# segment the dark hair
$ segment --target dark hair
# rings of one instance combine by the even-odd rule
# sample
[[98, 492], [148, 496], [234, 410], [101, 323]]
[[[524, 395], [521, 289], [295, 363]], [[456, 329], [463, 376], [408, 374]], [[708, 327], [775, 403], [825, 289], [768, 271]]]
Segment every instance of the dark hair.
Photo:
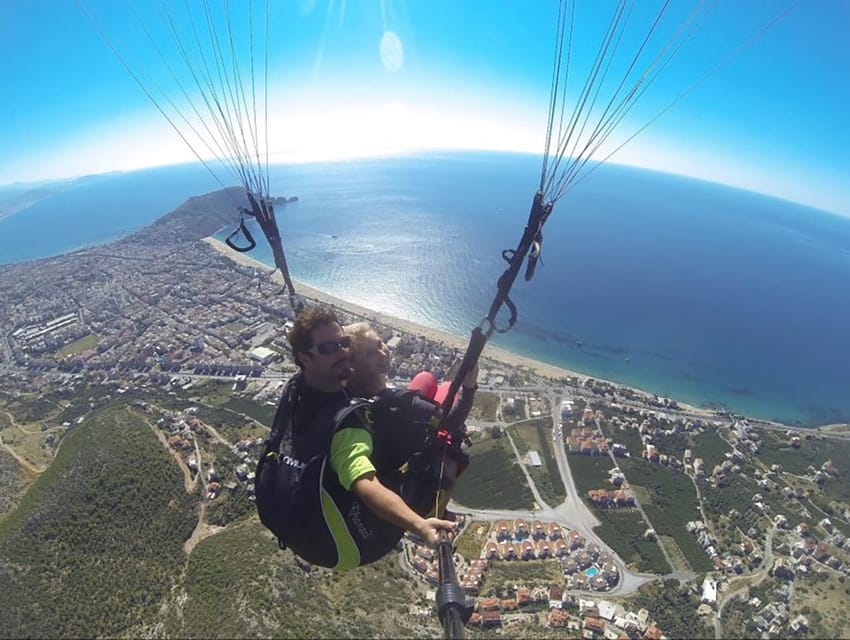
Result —
[[299, 368], [303, 366], [297, 354], [308, 351], [313, 346], [311, 334], [317, 328], [334, 323], [340, 324], [336, 315], [330, 308], [319, 306], [313, 306], [306, 308], [297, 315], [293, 326], [287, 334], [287, 339], [292, 349], [294, 359]]

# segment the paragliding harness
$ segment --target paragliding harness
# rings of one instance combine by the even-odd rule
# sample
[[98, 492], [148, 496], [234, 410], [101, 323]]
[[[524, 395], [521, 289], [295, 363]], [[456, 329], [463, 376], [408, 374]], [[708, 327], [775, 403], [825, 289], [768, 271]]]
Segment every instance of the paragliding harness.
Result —
[[[452, 478], [444, 473], [445, 458], [441, 459], [430, 420], [437, 406], [411, 391], [387, 393], [375, 400], [352, 399], [347, 404], [323, 407], [305, 431], [296, 432], [293, 417], [304, 382], [298, 374], [286, 386], [272, 429], [257, 467], [255, 483], [256, 503], [261, 522], [274, 533], [281, 548], [289, 548], [304, 560], [325, 567], [356, 566], [376, 561], [391, 551], [398, 543], [405, 531], [376, 516], [353, 492], [345, 490], [327, 466], [331, 441], [335, 433], [344, 428], [366, 428], [373, 436], [373, 454], [371, 458], [381, 483], [399, 494], [414, 511], [424, 516], [435, 508], [435, 497], [450, 486]], [[454, 458], [456, 468], [462, 471], [469, 459], [458, 448]]]
[[[240, 207], [240, 221], [238, 227], [225, 239], [225, 243], [232, 249], [241, 253], [248, 252], [256, 248], [256, 243], [245, 222], [245, 216], [254, 218], [257, 222], [267, 239], [273, 253], [276, 268], [280, 270], [284, 280], [284, 288], [289, 291], [289, 297], [292, 308], [297, 312], [303, 307], [303, 303], [295, 298], [295, 291], [288, 268], [276, 219], [272, 202], [265, 198], [257, 198], [247, 189], [246, 196], [250, 204], [250, 208]], [[237, 245], [235, 239], [240, 233], [245, 239], [248, 245]]]
[[258, 513], [262, 523], [274, 533], [281, 549], [285, 549], [296, 528], [296, 505], [302, 502], [302, 494], [315, 480], [327, 447], [322, 444], [329, 439], [325, 434], [313, 434], [316, 442], [299, 443], [298, 452], [296, 450], [292, 420], [303, 383], [300, 376], [295, 376], [286, 385], [272, 428], [257, 466], [255, 478], [255, 494]]
[[437, 413], [439, 405], [412, 390], [387, 389], [369, 402], [373, 420], [374, 444], [373, 459], [378, 473], [385, 472], [384, 482], [396, 477], [395, 490], [414, 511], [424, 516], [432, 514], [440, 518], [445, 507], [446, 497], [457, 479], [469, 465], [469, 456], [459, 448], [463, 440], [456, 433], [463, 424], [447, 428], [440, 423]]

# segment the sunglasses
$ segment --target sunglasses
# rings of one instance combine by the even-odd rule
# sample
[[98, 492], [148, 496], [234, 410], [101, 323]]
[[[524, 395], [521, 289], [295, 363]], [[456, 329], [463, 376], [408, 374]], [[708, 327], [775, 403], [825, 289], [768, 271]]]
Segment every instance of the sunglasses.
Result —
[[344, 336], [338, 340], [326, 341], [310, 347], [307, 351], [314, 354], [327, 355], [333, 354], [343, 349], [349, 349], [352, 341], [350, 336]]

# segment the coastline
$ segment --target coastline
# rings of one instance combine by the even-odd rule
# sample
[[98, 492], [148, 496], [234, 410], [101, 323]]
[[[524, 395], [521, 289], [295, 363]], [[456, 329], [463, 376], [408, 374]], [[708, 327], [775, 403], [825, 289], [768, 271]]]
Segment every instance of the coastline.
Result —
[[[308, 285], [303, 282], [293, 278], [298, 294], [325, 304], [332, 305], [381, 324], [398, 329], [403, 332], [425, 337], [430, 340], [440, 342], [463, 351], [467, 345], [468, 337], [458, 335], [439, 329], [429, 327], [371, 309], [337, 297]], [[493, 346], [488, 343], [481, 356], [509, 367], [520, 367], [529, 369], [538, 375], [549, 378], [575, 377], [582, 381], [591, 378], [598, 380], [603, 379], [553, 365]], [[209, 247], [238, 264], [268, 272], [270, 267], [256, 259], [232, 250], [223, 242], [211, 236], [202, 239]], [[675, 400], [680, 408], [689, 412], [702, 414], [709, 418], [714, 416], [714, 411]], [[629, 387], [642, 394], [648, 394], [644, 390], [605, 380], [610, 384], [620, 387]], [[278, 271], [272, 276], [278, 284], [283, 285], [283, 277]]]

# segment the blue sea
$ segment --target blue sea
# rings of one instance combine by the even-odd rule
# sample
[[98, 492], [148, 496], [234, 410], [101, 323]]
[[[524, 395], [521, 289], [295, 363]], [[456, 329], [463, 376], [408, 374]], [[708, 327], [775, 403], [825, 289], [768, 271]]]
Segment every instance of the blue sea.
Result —
[[[746, 191], [655, 172], [606, 164], [561, 199], [546, 226], [542, 265], [531, 283], [518, 279], [513, 294], [520, 316], [514, 331], [493, 338], [494, 344], [562, 367], [635, 386], [697, 405], [719, 407], [759, 417], [811, 426], [850, 419], [850, 219]], [[367, 307], [466, 336], [488, 310], [503, 263], [500, 251], [517, 246], [541, 171], [539, 159], [525, 154], [455, 153], [388, 159], [277, 166], [270, 171], [273, 194], [299, 197], [299, 202], [278, 208], [278, 216], [293, 276], [313, 286]], [[89, 178], [0, 221], [0, 263], [29, 260], [115, 239], [155, 220], [189, 197], [221, 187], [201, 166], [188, 165]], [[271, 264], [265, 244], [254, 256]]]

